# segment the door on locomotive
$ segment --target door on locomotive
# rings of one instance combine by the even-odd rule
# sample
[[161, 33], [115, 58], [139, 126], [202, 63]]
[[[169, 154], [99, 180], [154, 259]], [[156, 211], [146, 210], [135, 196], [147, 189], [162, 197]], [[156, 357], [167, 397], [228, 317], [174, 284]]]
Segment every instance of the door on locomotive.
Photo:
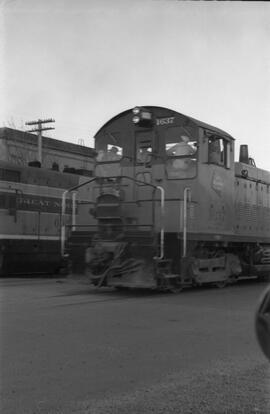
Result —
[[135, 155], [136, 153], [135, 162], [137, 167], [137, 171], [140, 167], [141, 170], [145, 170], [150, 172], [151, 165], [153, 152], [153, 132], [152, 130], [148, 131], [143, 130], [145, 131], [135, 131]]

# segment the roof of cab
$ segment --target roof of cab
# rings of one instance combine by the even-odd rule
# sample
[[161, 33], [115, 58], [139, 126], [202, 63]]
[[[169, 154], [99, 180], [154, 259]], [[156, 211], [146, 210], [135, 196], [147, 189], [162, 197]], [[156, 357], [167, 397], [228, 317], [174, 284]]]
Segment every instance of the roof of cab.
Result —
[[[158, 111], [162, 110], [171, 112], [173, 114], [177, 114], [182, 116], [186, 118], [189, 123], [189, 124], [206, 129], [210, 130], [218, 134], [220, 134], [227, 137], [231, 139], [234, 139], [231, 135], [224, 131], [218, 128], [211, 125], [198, 120], [186, 115], [180, 113], [171, 109], [163, 107], [155, 106], [141, 106], [141, 108], [144, 108], [153, 111], [158, 110]], [[120, 118], [123, 117], [132, 111], [133, 108], [127, 110], [120, 113], [113, 117], [108, 121], [99, 129], [95, 135], [95, 137], [99, 134], [102, 129], [107, 127], [107, 126], [115, 121]]]

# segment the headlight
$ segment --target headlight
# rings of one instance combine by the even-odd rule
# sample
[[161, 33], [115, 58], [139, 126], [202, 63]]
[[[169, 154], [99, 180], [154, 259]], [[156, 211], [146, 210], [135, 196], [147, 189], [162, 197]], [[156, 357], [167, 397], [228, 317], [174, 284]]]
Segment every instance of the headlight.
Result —
[[132, 119], [132, 120], [134, 124], [138, 124], [140, 121], [140, 117], [138, 116], [134, 116]]
[[135, 109], [134, 107], [132, 111], [134, 115], [138, 115], [140, 111], [140, 108], [139, 107], [135, 107]]

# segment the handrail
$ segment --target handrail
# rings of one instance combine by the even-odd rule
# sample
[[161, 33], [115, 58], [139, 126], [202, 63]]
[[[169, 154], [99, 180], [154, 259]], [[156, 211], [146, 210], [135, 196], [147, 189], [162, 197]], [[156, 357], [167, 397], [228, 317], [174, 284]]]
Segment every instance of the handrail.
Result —
[[75, 190], [72, 194], [72, 231], [75, 231], [76, 227], [76, 194]]
[[161, 220], [160, 239], [160, 256], [153, 258], [157, 260], [162, 260], [164, 257], [164, 227], [165, 209], [164, 211], [165, 203], [165, 191], [163, 187], [159, 186], [157, 186], [157, 189], [159, 189], [161, 194]]
[[65, 249], [65, 233], [66, 227], [64, 221], [65, 212], [66, 208], [66, 197], [69, 191], [70, 190], [65, 190], [62, 195], [61, 212], [61, 256], [64, 257]]
[[[61, 256], [64, 257], [65, 251], [66, 227], [65, 220], [64, 220], [66, 212], [66, 197], [69, 192], [69, 190], [65, 190], [62, 195], [61, 214]], [[72, 230], [74, 230], [76, 225], [76, 194], [74, 191], [72, 194]]]
[[[163, 187], [153, 185], [140, 180], [137, 180], [131, 177], [127, 176], [112, 176], [110, 177], [94, 177], [87, 181], [76, 186], [71, 187], [70, 189], [66, 190], [62, 193], [61, 214], [61, 254], [64, 258], [65, 250], [66, 228], [64, 221], [64, 217], [66, 213], [66, 198], [68, 193], [75, 191], [84, 186], [94, 181], [108, 178], [113, 179], [122, 179], [124, 178], [133, 181], [133, 182], [146, 185], [155, 189], [160, 189], [162, 194]], [[75, 226], [75, 215], [76, 201], [74, 201], [72, 205], [72, 222], [74, 222], [73, 226]], [[163, 228], [163, 233], [161, 233], [162, 248], [164, 251], [164, 226]], [[163, 204], [164, 202], [164, 193], [161, 197], [161, 200], [163, 196]], [[164, 204], [163, 209], [164, 211]]]
[[187, 218], [188, 220], [187, 213], [187, 206], [188, 202], [191, 202], [191, 189], [188, 187], [187, 186], [184, 190], [184, 197], [183, 216], [183, 253], [182, 257], [184, 258], [186, 257], [187, 249]]
[[[76, 186], [71, 187], [70, 189], [66, 190], [62, 193], [61, 214], [61, 233], [60, 237], [61, 243], [61, 256], [64, 257], [65, 251], [66, 228], [65, 221], [64, 223], [64, 219], [66, 212], [66, 200], [67, 194], [71, 192], [79, 189], [79, 188], [96, 180], [97, 176], [87, 181]], [[77, 196], [72, 196], [72, 207], [72, 224], [74, 227], [76, 218], [75, 217], [76, 202], [75, 197]]]

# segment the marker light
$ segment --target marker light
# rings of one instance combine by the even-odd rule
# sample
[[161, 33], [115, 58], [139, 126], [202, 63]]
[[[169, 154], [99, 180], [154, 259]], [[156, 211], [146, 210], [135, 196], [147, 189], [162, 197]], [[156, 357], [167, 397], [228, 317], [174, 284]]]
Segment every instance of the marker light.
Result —
[[133, 117], [132, 120], [134, 124], [138, 124], [140, 121], [140, 117], [136, 115], [136, 116]]
[[138, 115], [140, 112], [140, 108], [136, 107], [135, 108], [134, 107], [132, 111], [134, 115]]

